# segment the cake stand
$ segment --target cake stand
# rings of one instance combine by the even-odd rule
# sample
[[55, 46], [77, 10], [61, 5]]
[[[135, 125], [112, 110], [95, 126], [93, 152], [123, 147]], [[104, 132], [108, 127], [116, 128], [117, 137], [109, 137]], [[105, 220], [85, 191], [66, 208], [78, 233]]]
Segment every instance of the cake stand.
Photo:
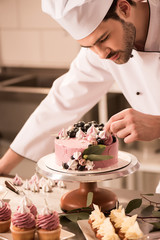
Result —
[[38, 161], [36, 169], [39, 174], [45, 177], [55, 180], [71, 181], [71, 182], [75, 181], [80, 183], [80, 187], [78, 189], [70, 191], [65, 194], [61, 197], [61, 209], [66, 212], [76, 209], [86, 207], [87, 197], [89, 192], [93, 192], [93, 203], [101, 207], [102, 212], [107, 212], [116, 207], [118, 200], [116, 195], [111, 191], [107, 189], [98, 188], [97, 183], [98, 182], [115, 179], [126, 176], [135, 172], [139, 168], [140, 164], [135, 156], [127, 152], [119, 151], [118, 154], [118, 159], [119, 159], [118, 163], [110, 167], [104, 169], [100, 169], [89, 171], [80, 171], [66, 170], [61, 167], [56, 165], [54, 161], [55, 157], [54, 153], [48, 155], [42, 158]]

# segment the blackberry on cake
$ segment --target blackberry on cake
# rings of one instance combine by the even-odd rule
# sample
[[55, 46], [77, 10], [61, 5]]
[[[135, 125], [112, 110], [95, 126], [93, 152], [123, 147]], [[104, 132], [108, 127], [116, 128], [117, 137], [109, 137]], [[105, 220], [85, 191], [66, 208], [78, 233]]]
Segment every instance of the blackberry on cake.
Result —
[[102, 123], [99, 124], [95, 121], [93, 121], [86, 123], [84, 121], [80, 121], [67, 129], [62, 129], [58, 134], [55, 140], [55, 160], [57, 165], [61, 166], [65, 169], [81, 171], [91, 170], [95, 169], [104, 168], [114, 165], [118, 162], [118, 139], [112, 134], [104, 130], [104, 124]]

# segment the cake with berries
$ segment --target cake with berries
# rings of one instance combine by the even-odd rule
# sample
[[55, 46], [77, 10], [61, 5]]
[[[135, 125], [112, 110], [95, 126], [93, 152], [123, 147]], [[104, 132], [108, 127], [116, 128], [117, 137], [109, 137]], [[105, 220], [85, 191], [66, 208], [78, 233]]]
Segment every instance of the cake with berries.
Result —
[[109, 167], [117, 163], [118, 161], [118, 140], [115, 136], [110, 133], [105, 131], [103, 123], [98, 124], [94, 121], [87, 123], [82, 121], [75, 124], [66, 130], [64, 129], [61, 130], [55, 140], [55, 160], [57, 165], [62, 166], [66, 169], [82, 171], [85, 170], [90, 170]]

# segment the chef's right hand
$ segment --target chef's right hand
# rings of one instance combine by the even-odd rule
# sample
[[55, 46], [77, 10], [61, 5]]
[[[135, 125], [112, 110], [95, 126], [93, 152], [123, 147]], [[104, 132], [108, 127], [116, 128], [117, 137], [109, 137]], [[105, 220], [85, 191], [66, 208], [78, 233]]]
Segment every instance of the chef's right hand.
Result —
[[131, 108], [128, 108], [112, 116], [106, 124], [105, 126], [105, 130], [113, 133], [119, 137], [119, 138], [123, 138], [125, 143], [130, 143], [134, 141], [150, 141], [156, 139], [160, 137], [160, 116], [151, 115], [142, 113], [135, 110]]

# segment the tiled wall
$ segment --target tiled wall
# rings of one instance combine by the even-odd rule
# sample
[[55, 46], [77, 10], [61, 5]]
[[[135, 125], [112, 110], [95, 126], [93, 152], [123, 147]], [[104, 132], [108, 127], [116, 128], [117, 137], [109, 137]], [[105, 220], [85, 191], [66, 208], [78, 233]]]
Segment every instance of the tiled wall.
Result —
[[63, 30], [51, 17], [41, 11], [41, 0], [0, 0], [0, 66], [20, 66], [35, 67], [69, 67], [72, 60], [77, 54], [79, 50], [79, 46], [76, 41], [71, 38], [68, 33]]

